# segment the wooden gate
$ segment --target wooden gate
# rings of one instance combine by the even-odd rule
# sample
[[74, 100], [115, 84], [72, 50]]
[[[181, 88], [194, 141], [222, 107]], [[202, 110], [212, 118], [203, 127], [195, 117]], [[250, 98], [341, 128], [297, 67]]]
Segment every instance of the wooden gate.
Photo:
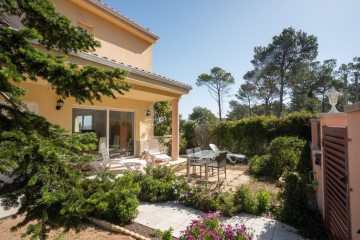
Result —
[[330, 239], [342, 240], [343, 239], [351, 239], [350, 222], [349, 205], [348, 182], [348, 154], [347, 145], [348, 141], [347, 132], [347, 128], [325, 127], [324, 125], [323, 130], [323, 143], [324, 165], [324, 182], [325, 220], [326, 230]]

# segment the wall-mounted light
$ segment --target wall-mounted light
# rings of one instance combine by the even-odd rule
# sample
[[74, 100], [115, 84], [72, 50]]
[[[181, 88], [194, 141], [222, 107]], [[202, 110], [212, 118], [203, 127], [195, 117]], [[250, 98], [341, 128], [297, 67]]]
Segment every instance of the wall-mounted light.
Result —
[[327, 97], [328, 95], [329, 101], [332, 107], [330, 111], [328, 112], [331, 113], [335, 113], [339, 112], [336, 107], [336, 106], [340, 93], [338, 92], [333, 88], [332, 88], [326, 93]]
[[152, 111], [151, 111], [150, 107], [146, 112], [146, 116], [150, 116]]
[[60, 110], [62, 107], [64, 103], [65, 102], [61, 99], [59, 99], [58, 101], [57, 99], [56, 110]]

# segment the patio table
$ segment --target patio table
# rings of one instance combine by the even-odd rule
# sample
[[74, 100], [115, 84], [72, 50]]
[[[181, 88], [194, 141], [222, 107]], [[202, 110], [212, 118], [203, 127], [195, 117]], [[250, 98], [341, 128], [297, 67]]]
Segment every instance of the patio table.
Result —
[[219, 153], [212, 150], [203, 150], [190, 154], [186, 155], [187, 157], [187, 176], [189, 180], [190, 178], [190, 158], [195, 158], [199, 160], [204, 160], [205, 162], [205, 187], [207, 187], [208, 179], [208, 164], [210, 160], [211, 159], [216, 157], [220, 154]]

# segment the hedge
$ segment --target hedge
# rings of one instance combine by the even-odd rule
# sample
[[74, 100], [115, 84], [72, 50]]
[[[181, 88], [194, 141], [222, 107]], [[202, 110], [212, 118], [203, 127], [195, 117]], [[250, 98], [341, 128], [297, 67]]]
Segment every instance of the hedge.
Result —
[[209, 148], [208, 143], [214, 143], [221, 149], [225, 149], [232, 152], [241, 152], [251, 157], [255, 155], [262, 155], [266, 153], [266, 149], [274, 138], [281, 136], [296, 136], [309, 142], [311, 138], [311, 130], [310, 119], [315, 118], [314, 113], [304, 112], [295, 112], [279, 118], [274, 116], [252, 116], [236, 121], [231, 121], [205, 125], [201, 125], [196, 128], [196, 140], [193, 144], [201, 147], [205, 149]]

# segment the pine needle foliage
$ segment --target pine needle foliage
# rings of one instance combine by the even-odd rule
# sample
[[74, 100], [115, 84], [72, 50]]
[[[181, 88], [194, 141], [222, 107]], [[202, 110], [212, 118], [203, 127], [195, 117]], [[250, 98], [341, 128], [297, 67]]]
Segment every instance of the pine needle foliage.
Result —
[[[124, 94], [132, 86], [122, 81], [127, 75], [126, 71], [119, 69], [104, 69], [88, 65], [80, 66], [67, 60], [68, 55], [90, 50], [100, 47], [100, 42], [90, 35], [72, 25], [69, 19], [57, 12], [53, 4], [47, 0], [0, 0], [0, 98], [6, 101], [0, 103], [0, 172], [13, 180], [9, 183], [0, 182], [0, 197], [5, 208], [20, 206], [17, 215], [23, 214], [26, 218], [12, 229], [28, 225], [25, 235], [31, 235], [32, 239], [45, 239], [51, 229], [63, 227], [66, 231], [72, 228], [78, 229], [79, 224], [88, 216], [92, 216], [106, 206], [117, 206], [114, 213], [118, 218], [121, 210], [115, 203], [128, 198], [128, 194], [120, 194], [119, 188], [108, 189], [104, 186], [113, 186], [114, 177], [105, 177], [101, 183], [97, 182], [86, 181], [79, 168], [94, 160], [89, 151], [95, 149], [97, 140], [95, 134], [71, 135], [65, 130], [58, 126], [51, 124], [44, 118], [29, 112], [20, 99], [27, 94], [21, 83], [27, 82], [46, 81], [49, 87], [63, 99], [72, 97], [79, 103], [101, 101], [102, 96], [107, 96], [115, 98], [115, 93]], [[96, 197], [96, 191], [89, 193], [92, 184], [104, 189], [113, 197], [102, 199], [98, 205], [94, 204]], [[10, 17], [18, 17], [21, 21], [22, 27], [15, 29], [5, 20]], [[133, 209], [127, 220], [137, 212]], [[128, 200], [137, 206], [137, 200]]]

